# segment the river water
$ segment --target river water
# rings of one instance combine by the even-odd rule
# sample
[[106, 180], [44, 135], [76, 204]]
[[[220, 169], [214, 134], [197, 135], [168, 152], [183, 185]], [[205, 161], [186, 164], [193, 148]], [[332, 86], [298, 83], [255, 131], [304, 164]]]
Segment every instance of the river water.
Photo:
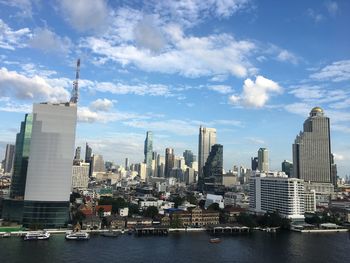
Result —
[[209, 243], [210, 235], [203, 233], [171, 233], [166, 237], [139, 237], [123, 235], [116, 238], [97, 236], [93, 236], [87, 241], [66, 241], [63, 235], [52, 235], [48, 241], [24, 241], [16, 236], [6, 239], [0, 239], [0, 263], [33, 262], [43, 263], [48, 262], [149, 262], [183, 263], [192, 262], [267, 262], [272, 263], [279, 262], [283, 263], [294, 262], [339, 262], [350, 263], [350, 233], [329, 233], [325, 234], [284, 232], [274, 234], [259, 232], [221, 237], [222, 242], [217, 244]]

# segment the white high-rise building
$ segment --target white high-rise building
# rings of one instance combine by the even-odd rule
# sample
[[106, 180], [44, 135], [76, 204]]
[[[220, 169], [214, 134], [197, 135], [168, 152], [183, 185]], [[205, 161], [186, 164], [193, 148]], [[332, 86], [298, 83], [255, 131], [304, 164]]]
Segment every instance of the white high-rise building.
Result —
[[204, 174], [203, 173], [203, 169], [213, 145], [216, 144], [216, 129], [214, 128], [208, 128], [200, 126], [199, 130], [199, 134], [198, 155], [198, 170], [199, 184], [203, 183], [203, 178]]
[[265, 148], [260, 148], [258, 151], [258, 170], [261, 172], [269, 172], [269, 161], [268, 150]]
[[75, 103], [42, 103], [33, 105], [33, 120], [31, 142], [24, 199], [23, 222], [24, 225], [39, 224], [49, 227], [63, 226], [66, 222], [70, 196], [72, 172], [72, 162], [74, 153], [75, 137], [77, 118], [77, 107]]
[[290, 178], [285, 174], [281, 172], [277, 173], [258, 173], [251, 177], [249, 185], [250, 193], [249, 207], [252, 212], [259, 213], [274, 212], [278, 211], [281, 216], [294, 220], [303, 220], [304, 218], [305, 207], [304, 194], [304, 181], [296, 178]]

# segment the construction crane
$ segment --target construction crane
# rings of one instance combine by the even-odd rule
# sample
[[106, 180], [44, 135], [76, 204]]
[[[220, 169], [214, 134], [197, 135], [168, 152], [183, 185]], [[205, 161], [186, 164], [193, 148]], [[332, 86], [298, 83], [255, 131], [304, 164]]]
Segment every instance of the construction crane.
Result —
[[80, 74], [80, 59], [77, 60], [76, 71], [76, 78], [73, 82], [73, 87], [70, 102], [73, 103], [77, 104], [78, 100], [78, 82]]

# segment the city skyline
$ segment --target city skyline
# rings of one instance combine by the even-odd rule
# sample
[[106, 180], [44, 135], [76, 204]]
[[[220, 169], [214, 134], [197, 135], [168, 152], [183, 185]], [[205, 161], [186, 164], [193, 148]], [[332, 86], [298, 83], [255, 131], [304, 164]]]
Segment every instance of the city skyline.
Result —
[[[153, 150], [163, 154], [167, 147], [173, 148], [176, 155], [181, 156], [184, 150], [191, 150], [197, 156], [199, 125], [217, 129], [217, 143], [224, 145], [224, 169], [229, 170], [235, 164], [250, 167], [250, 158], [256, 156], [258, 148], [268, 148], [271, 170], [280, 170], [282, 160], [292, 160], [292, 144], [310, 110], [316, 106], [322, 107], [330, 121], [332, 148], [338, 169], [338, 175], [343, 177], [350, 172], [350, 131], [349, 94], [350, 65], [349, 54], [350, 38], [344, 25], [350, 23], [348, 13], [350, 6], [346, 1], [310, 1], [306, 3], [282, 3], [241, 0], [228, 2], [226, 7], [215, 1], [203, 6], [200, 1], [193, 1], [191, 7], [168, 2], [143, 4], [139, 3], [116, 5], [110, 1], [96, 1], [95, 9], [83, 8], [80, 1], [55, 3], [25, 1], [27, 5], [0, 3], [0, 52], [0, 115], [5, 125], [0, 128], [0, 155], [4, 156], [6, 145], [15, 142], [18, 125], [23, 119], [25, 113], [30, 113], [32, 103], [47, 101], [63, 101], [69, 98], [75, 74], [75, 60], [81, 58], [81, 71], [79, 111], [76, 146], [84, 147], [86, 141], [96, 154], [102, 154], [104, 159], [123, 164], [126, 157], [133, 163], [142, 162], [145, 131], [153, 131]], [[89, 20], [92, 11], [97, 19]], [[279, 20], [278, 25], [270, 23]]]

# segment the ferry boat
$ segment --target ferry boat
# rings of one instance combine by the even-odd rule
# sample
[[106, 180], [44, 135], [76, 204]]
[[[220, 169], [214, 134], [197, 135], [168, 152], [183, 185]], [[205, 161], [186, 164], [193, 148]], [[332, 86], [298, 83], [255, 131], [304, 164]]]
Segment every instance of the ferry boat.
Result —
[[11, 233], [7, 232], [1, 232], [0, 235], [2, 238], [7, 238], [11, 237]]
[[117, 237], [121, 234], [119, 232], [113, 231], [106, 231], [108, 232], [103, 232], [101, 235], [105, 237]]
[[65, 237], [67, 241], [68, 240], [88, 240], [90, 237], [89, 233], [85, 232], [80, 232], [80, 231], [78, 232], [70, 232], [66, 233]]
[[24, 239], [25, 241], [30, 240], [48, 240], [50, 237], [50, 233], [49, 233], [45, 231], [32, 231], [25, 234]]
[[208, 241], [211, 243], [220, 243], [221, 241], [221, 239], [219, 238], [212, 238]]

